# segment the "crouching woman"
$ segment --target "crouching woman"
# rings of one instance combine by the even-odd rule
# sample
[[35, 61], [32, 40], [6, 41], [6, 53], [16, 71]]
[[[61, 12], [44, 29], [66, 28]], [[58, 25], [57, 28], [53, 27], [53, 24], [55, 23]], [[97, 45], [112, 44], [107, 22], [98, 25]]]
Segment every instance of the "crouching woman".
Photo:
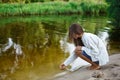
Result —
[[101, 39], [97, 36], [95, 34], [89, 33], [84, 32], [81, 26], [77, 24], [72, 24], [69, 28], [69, 37], [70, 41], [75, 42], [73, 43], [77, 46], [76, 47], [72, 55], [71, 55], [60, 65], [60, 69], [62, 70], [64, 69], [78, 57], [79, 57], [84, 60], [91, 64], [92, 65], [88, 68], [91, 70], [95, 70], [100, 69], [101, 66], [107, 64], [108, 61], [109, 63], [109, 56], [105, 45]]

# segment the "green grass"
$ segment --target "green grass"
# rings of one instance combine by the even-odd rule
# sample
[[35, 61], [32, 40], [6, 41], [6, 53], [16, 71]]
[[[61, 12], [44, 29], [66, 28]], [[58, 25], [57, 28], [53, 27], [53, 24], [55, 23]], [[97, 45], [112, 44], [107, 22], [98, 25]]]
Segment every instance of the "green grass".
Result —
[[24, 15], [47, 15], [45, 14], [50, 15], [58, 15], [65, 14], [63, 15], [70, 14], [85, 14], [98, 15], [102, 13], [103, 15], [103, 13], [107, 13], [106, 8], [107, 10], [108, 5], [105, 3], [101, 3], [101, 4], [93, 2], [89, 2], [83, 1], [85, 2], [51, 2], [37, 3], [21, 4], [20, 3], [4, 4], [0, 4], [0, 16], [9, 16]]

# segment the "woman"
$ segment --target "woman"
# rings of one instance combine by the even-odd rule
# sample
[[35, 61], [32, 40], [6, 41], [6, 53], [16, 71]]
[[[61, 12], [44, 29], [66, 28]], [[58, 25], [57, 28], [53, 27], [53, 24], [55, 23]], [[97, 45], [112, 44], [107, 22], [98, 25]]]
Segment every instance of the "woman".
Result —
[[67, 66], [71, 63], [78, 57], [79, 57], [84, 60], [91, 64], [92, 65], [88, 68], [91, 70], [95, 70], [100, 69], [100, 66], [105, 65], [109, 60], [109, 58], [107, 50], [105, 45], [99, 37], [93, 34], [84, 32], [81, 26], [77, 24], [72, 24], [69, 29], [69, 40], [73, 42], [75, 42], [73, 43], [77, 46], [76, 47], [72, 55], [68, 57], [65, 61], [65, 62], [60, 65], [60, 69], [62, 69], [62, 70], [66, 68], [66, 66]]

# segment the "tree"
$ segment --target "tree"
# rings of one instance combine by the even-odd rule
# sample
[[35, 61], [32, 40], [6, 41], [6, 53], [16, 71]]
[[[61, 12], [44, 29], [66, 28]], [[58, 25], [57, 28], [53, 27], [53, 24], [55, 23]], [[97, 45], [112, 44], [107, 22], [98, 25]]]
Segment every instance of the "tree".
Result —
[[112, 27], [109, 32], [110, 36], [110, 39], [114, 41], [120, 41], [120, 36], [119, 38], [120, 34], [120, 0], [105, 0], [109, 3], [107, 4], [111, 4], [110, 5], [108, 9], [108, 11], [109, 17], [111, 18], [112, 24], [111, 22]]

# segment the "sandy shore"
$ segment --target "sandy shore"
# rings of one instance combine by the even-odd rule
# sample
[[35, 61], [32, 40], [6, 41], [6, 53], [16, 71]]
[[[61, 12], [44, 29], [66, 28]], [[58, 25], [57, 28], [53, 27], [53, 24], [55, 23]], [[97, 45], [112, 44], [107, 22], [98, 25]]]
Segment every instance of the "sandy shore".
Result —
[[56, 76], [50, 80], [120, 80], [120, 54], [115, 54], [110, 56], [110, 60], [108, 64], [103, 66], [102, 66], [100, 70], [88, 70], [87, 67], [89, 66], [84, 66], [77, 70], [78, 71], [71, 72], [67, 71], [63, 71], [60, 75]]

